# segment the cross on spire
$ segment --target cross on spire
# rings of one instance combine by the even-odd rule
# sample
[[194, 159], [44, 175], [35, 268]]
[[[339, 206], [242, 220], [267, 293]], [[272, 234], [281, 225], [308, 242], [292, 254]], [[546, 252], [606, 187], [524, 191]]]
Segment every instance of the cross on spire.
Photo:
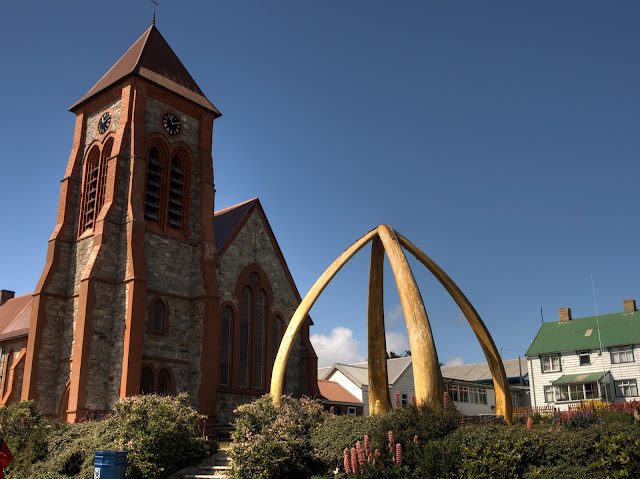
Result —
[[149, 0], [154, 4], [153, 9], [153, 13], [152, 24], [155, 25], [156, 11], [156, 7], [158, 4], [159, 3], [155, 0]]

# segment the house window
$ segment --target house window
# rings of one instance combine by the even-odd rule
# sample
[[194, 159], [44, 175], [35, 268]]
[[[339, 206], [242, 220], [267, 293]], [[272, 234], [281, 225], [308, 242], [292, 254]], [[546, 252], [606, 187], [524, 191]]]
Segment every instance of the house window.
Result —
[[558, 354], [551, 354], [549, 355], [544, 355], [541, 357], [542, 367], [542, 372], [552, 372], [561, 371], [560, 359]]
[[[586, 399], [595, 399], [599, 397], [597, 383], [593, 382], [588, 383], [564, 385], [557, 386], [553, 389], [555, 390], [556, 402], [579, 401]], [[545, 397], [546, 399], [547, 388], [545, 386]]]
[[626, 346], [614, 347], [610, 349], [611, 361], [612, 364], [634, 362], [633, 350], [632, 345]]
[[402, 394], [402, 403], [401, 401], [402, 406], [406, 406], [408, 403], [408, 395], [406, 394]]
[[219, 382], [221, 386], [229, 386], [230, 384], [231, 368], [233, 328], [233, 312], [230, 306], [226, 306], [223, 311], [222, 318], [221, 333], [220, 356], [220, 377]]
[[451, 384], [448, 386], [448, 390], [451, 400], [455, 402], [458, 402], [458, 386], [456, 385]]
[[153, 374], [152, 370], [148, 367], [143, 367], [141, 374], [141, 381], [140, 394], [149, 394], [153, 392]]
[[638, 396], [637, 380], [633, 379], [626, 379], [622, 380], [615, 381], [615, 388], [617, 397], [634, 397]]
[[352, 407], [350, 405], [347, 409], [347, 414], [352, 416], [356, 416], [356, 407]]
[[589, 351], [587, 350], [581, 350], [583, 351], [578, 351], [579, 361], [579, 363], [581, 366], [590, 364], [590, 358]]
[[548, 403], [553, 403], [554, 401], [554, 387], [552, 386], [544, 386], [544, 394], [545, 402]]
[[468, 388], [465, 386], [459, 386], [459, 401], [462, 402], [468, 402]]
[[479, 389], [478, 393], [479, 397], [479, 403], [482, 404], [487, 404], [487, 393], [486, 389], [480, 388]]

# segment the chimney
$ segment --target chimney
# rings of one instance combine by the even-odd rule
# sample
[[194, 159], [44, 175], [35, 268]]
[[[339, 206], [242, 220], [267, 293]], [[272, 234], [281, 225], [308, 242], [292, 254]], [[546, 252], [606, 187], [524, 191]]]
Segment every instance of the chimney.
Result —
[[571, 309], [569, 308], [559, 308], [559, 322], [563, 323], [571, 320]]
[[636, 311], [636, 301], [633, 299], [624, 299], [623, 302], [624, 309], [624, 313], [632, 313]]
[[1, 306], [9, 300], [14, 298], [15, 294], [15, 292], [14, 291], [4, 290], [0, 290], [0, 306]]

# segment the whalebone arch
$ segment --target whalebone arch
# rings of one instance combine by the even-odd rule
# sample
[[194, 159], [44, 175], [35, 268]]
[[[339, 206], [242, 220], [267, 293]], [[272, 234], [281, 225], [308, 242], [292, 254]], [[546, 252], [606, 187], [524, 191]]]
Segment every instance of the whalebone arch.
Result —
[[436, 409], [442, 409], [444, 386], [434, 341], [423, 301], [403, 249], [407, 250], [432, 273], [458, 305], [473, 330], [486, 358], [492, 375], [496, 400], [496, 415], [503, 415], [506, 423], [512, 424], [512, 405], [509, 387], [503, 364], [491, 335], [473, 306], [455, 283], [433, 260], [407, 239], [387, 225], [381, 225], [355, 242], [327, 268], [300, 303], [287, 327], [275, 360], [271, 382], [271, 394], [278, 406], [281, 401], [286, 365], [296, 337], [309, 311], [327, 285], [344, 265], [368, 243], [372, 242], [369, 286], [368, 331], [369, 406], [372, 413], [389, 411], [391, 407], [388, 389], [383, 303], [383, 261], [386, 253], [392, 268], [406, 322], [413, 363], [415, 393], [418, 404], [426, 404]]

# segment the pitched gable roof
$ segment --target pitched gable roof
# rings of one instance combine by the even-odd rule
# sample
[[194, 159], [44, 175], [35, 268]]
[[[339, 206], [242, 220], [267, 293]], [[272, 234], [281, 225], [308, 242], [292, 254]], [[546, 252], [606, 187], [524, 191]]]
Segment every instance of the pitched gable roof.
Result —
[[[456, 366], [445, 366], [441, 367], [441, 373], [444, 378], [467, 381], [478, 382], [492, 382], [492, 373], [487, 362], [481, 363], [467, 364]], [[524, 377], [528, 374], [527, 360], [524, 358], [519, 359], [503, 360], [503, 364], [507, 378], [511, 380], [519, 378], [521, 370]]]
[[318, 380], [318, 385], [322, 398], [331, 403], [344, 403], [358, 405], [362, 405], [362, 402], [338, 383], [334, 381]]
[[[336, 363], [331, 367], [331, 371], [325, 374], [323, 374], [326, 379], [335, 370], [339, 371], [360, 388], [368, 385], [368, 362], [360, 362], [362, 363], [346, 364]], [[404, 372], [412, 363], [412, 357], [402, 357], [402, 358], [387, 359], [387, 371], [389, 384], [393, 385]]]
[[238, 233], [250, 215], [259, 203], [258, 197], [249, 200], [224, 209], [214, 213], [214, 233], [217, 253], [221, 256], [228, 246]]
[[598, 329], [599, 324], [600, 338], [603, 347], [608, 347], [632, 344], [640, 344], [640, 310], [630, 313], [622, 312], [590, 317], [577, 318], [564, 322], [547, 322], [542, 325], [535, 338], [526, 353], [527, 356], [546, 353], [600, 348]]
[[103, 90], [132, 74], [145, 78], [213, 112], [216, 118], [222, 115], [205, 96], [184, 66], [155, 26], [151, 25], [143, 34], [102, 78], [98, 81], [94, 87], [71, 107], [71, 111]]
[[32, 294], [27, 294], [8, 301], [0, 307], [0, 340], [23, 336], [28, 334], [32, 308], [33, 298]]

